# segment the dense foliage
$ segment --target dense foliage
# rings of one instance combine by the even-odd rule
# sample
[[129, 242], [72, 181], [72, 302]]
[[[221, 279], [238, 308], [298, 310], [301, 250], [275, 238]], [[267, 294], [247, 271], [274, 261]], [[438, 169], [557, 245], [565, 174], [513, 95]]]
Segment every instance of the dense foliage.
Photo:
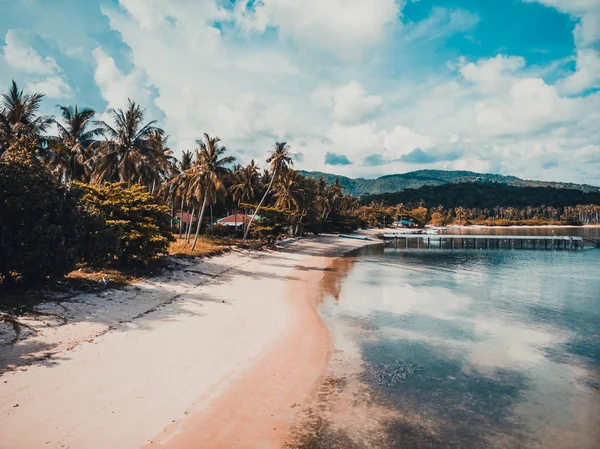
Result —
[[61, 277], [73, 269], [80, 256], [81, 229], [84, 218], [78, 211], [76, 201], [65, 187], [60, 185], [46, 168], [42, 166], [34, 155], [36, 142], [19, 137], [7, 150], [7, 154], [0, 161], [0, 275], [2, 282], [9, 283], [18, 280], [30, 283], [37, 283]]
[[139, 185], [128, 186], [124, 183], [106, 183], [97, 185], [76, 184], [76, 187], [84, 191], [81, 200], [82, 208], [91, 216], [101, 218], [105, 224], [104, 229], [97, 231], [92, 235], [88, 233], [88, 240], [91, 244], [94, 251], [88, 251], [87, 256], [93, 263], [109, 263], [117, 261], [122, 264], [138, 262], [146, 263], [158, 255], [166, 253], [170, 242], [174, 240], [170, 223], [169, 209], [143, 187]]
[[561, 189], [549, 187], [518, 187], [500, 184], [484, 183], [460, 183], [441, 186], [429, 186], [418, 189], [407, 189], [401, 192], [389, 193], [362, 197], [363, 205], [375, 201], [390, 205], [402, 203], [412, 208], [422, 202], [428, 205], [435, 206], [440, 205], [447, 209], [456, 207], [490, 209], [501, 207], [523, 208], [547, 206], [559, 208], [581, 204], [593, 204], [600, 205], [600, 192], [587, 193], [580, 190], [570, 189]]

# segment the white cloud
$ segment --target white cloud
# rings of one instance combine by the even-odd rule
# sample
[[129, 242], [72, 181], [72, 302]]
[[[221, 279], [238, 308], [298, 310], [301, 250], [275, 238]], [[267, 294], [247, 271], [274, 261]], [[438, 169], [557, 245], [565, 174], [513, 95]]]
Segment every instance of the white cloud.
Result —
[[43, 94], [53, 99], [70, 98], [73, 94], [72, 89], [65, 79], [62, 69], [57, 64], [55, 59], [49, 56], [43, 57], [33, 48], [26, 43], [24, 39], [17, 30], [8, 30], [5, 36], [5, 44], [3, 48], [5, 62], [10, 68], [18, 73], [26, 76], [27, 84], [26, 89], [35, 92]]
[[327, 0], [305, 0], [301, 2], [288, 0], [259, 0], [250, 11], [246, 8], [247, 0], [238, 0], [235, 8], [236, 16], [242, 29], [263, 32], [270, 26], [277, 28], [280, 36], [291, 39], [298, 47], [331, 51], [342, 57], [351, 58], [360, 56], [362, 52], [381, 42], [384, 38], [388, 28], [398, 24], [397, 20], [404, 2], [392, 0]]
[[559, 85], [564, 92], [568, 94], [577, 94], [587, 89], [600, 87], [600, 56], [596, 51], [589, 49], [584, 49], [577, 52], [576, 63], [576, 72], [561, 81]]
[[488, 59], [483, 59], [475, 63], [469, 63], [462, 66], [460, 72], [465, 79], [472, 82], [478, 86], [478, 88], [485, 92], [499, 92], [506, 91], [511, 82], [511, 74], [524, 67], [526, 63], [524, 58], [520, 57], [512, 57], [501, 55]]
[[43, 57], [31, 47], [23, 43], [15, 30], [8, 30], [5, 36], [6, 45], [3, 47], [5, 58], [9, 65], [15, 69], [26, 73], [41, 74], [52, 74], [60, 70], [52, 57]]
[[537, 2], [556, 9], [578, 20], [573, 33], [577, 50], [576, 61], [576, 72], [571, 76], [563, 80], [559, 85], [566, 94], [577, 94], [588, 89], [598, 87], [600, 83], [600, 54], [594, 46], [600, 39], [600, 0], [523, 0], [527, 2]]
[[95, 79], [96, 83], [100, 89], [102, 97], [107, 101], [109, 108], [122, 108], [126, 106], [128, 98], [139, 103], [144, 107], [148, 107], [150, 100], [151, 93], [147, 88], [143, 73], [139, 70], [133, 70], [130, 74], [125, 74], [117, 67], [113, 58], [109, 56], [100, 48], [96, 48], [93, 53], [96, 62]]
[[[362, 60], [306, 56], [306, 52], [319, 53], [317, 38], [304, 35], [331, 5], [318, 6], [311, 19], [298, 12], [297, 23], [282, 30], [283, 20], [272, 15], [272, 7], [295, 11], [295, 5], [278, 0], [260, 2], [255, 12], [236, 4], [233, 12], [220, 10], [214, 1], [172, 3], [165, 0], [152, 0], [145, 12], [139, 0], [122, 0], [125, 9], [107, 7], [104, 12], [130, 48], [133, 68], [124, 73], [105, 52], [94, 52], [97, 63], [96, 79], [104, 96], [112, 105], [129, 97], [143, 98], [164, 113], [163, 125], [178, 149], [190, 148], [203, 132], [220, 135], [226, 145], [246, 162], [252, 157], [261, 162], [275, 139], [284, 139], [304, 155], [299, 168], [325, 170], [324, 153], [344, 154], [355, 164], [336, 167], [337, 172], [353, 176], [371, 176], [423, 168], [490, 170], [525, 176], [600, 183], [594, 164], [583, 166], [574, 159], [588, 160], [598, 152], [600, 95], [572, 98], [565, 96], [565, 86], [575, 81], [548, 84], [522, 58], [506, 55], [449, 65], [449, 72], [416, 80], [399, 75], [391, 78], [369, 63], [383, 55], [380, 45], [392, 21], [381, 26], [378, 39], [367, 39], [365, 47], [350, 36], [346, 44], [334, 39], [322, 49], [330, 53], [337, 44], [341, 49], [355, 47], [349, 54]], [[438, 161], [430, 164], [408, 163], [399, 159], [419, 148]], [[364, 166], [361, 161], [374, 154], [386, 161], [396, 161], [382, 166]], [[271, 32], [263, 35], [240, 33], [240, 29], [260, 31], [277, 26], [280, 39]], [[341, 30], [319, 30], [320, 39]], [[459, 17], [445, 23], [459, 24]], [[352, 32], [361, 35], [361, 28]]]
[[452, 34], [470, 31], [479, 21], [479, 16], [473, 13], [463, 10], [452, 10], [444, 8], [436, 7], [432, 9], [432, 14], [426, 19], [410, 25], [405, 28], [404, 38], [406, 42], [421, 41], [432, 41]]
[[314, 91], [311, 96], [311, 101], [319, 106], [333, 106], [333, 118], [336, 122], [347, 125], [357, 124], [369, 119], [380, 110], [384, 100], [379, 96], [369, 95], [362, 85], [354, 80], [347, 84], [334, 89], [320, 88]]
[[73, 93], [71, 88], [60, 76], [52, 76], [39, 81], [31, 82], [26, 86], [26, 90], [43, 94], [50, 98], [60, 99], [61, 98], [73, 98]]

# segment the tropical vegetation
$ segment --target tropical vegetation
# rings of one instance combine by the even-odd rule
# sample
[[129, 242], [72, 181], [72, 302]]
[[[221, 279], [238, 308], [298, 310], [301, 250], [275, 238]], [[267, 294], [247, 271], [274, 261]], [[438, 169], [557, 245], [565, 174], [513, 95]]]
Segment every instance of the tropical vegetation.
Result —
[[[268, 168], [262, 171], [254, 160], [245, 166], [238, 164], [218, 137], [204, 133], [195, 148], [183, 151], [179, 160], [174, 157], [168, 143], [168, 136], [155, 120], [148, 120], [144, 109], [130, 99], [124, 109], [109, 109], [106, 121], [98, 121], [94, 110], [77, 105], [60, 105], [58, 117], [40, 114], [43, 95], [24, 93], [14, 81], [3, 98], [0, 114], [0, 168], [2, 175], [0, 186], [0, 282], [9, 283], [19, 280], [25, 283], [42, 282], [59, 278], [81, 263], [96, 266], [122, 266], [148, 263], [166, 253], [175, 240], [177, 248], [187, 245], [193, 255], [200, 237], [206, 235], [238, 237], [242, 243], [251, 237], [271, 243], [286, 235], [293, 236], [308, 232], [345, 231], [358, 227], [360, 221], [351, 212], [359, 207], [359, 201], [344, 192], [344, 187], [338, 182], [330, 186], [325, 181], [308, 178], [293, 169], [293, 153], [287, 142], [276, 142], [266, 160]], [[249, 217], [232, 230], [215, 224], [215, 218], [240, 212]]]
[[[512, 177], [473, 178], [477, 173], [426, 171], [412, 173], [420, 183], [447, 183], [442, 186], [430, 186], [359, 198], [348, 193], [357, 188], [346, 178], [295, 171], [293, 150], [287, 142], [275, 142], [269, 152], [264, 170], [253, 160], [246, 165], [239, 164], [217, 136], [204, 133], [193, 148], [183, 151], [177, 160], [169, 146], [167, 133], [134, 101], [129, 100], [125, 108], [107, 110], [106, 120], [98, 121], [94, 110], [77, 105], [59, 105], [57, 117], [39, 113], [43, 95], [23, 92], [13, 80], [6, 94], [2, 95], [0, 115], [0, 283], [37, 283], [60, 278], [79, 264], [107, 267], [147, 264], [177, 247], [177, 252], [194, 254], [201, 238], [224, 238], [243, 243], [250, 238], [273, 242], [283, 237], [325, 232], [347, 232], [363, 226], [385, 226], [403, 219], [419, 224], [499, 224], [599, 223], [600, 192], [590, 186], [531, 187]], [[227, 227], [216, 224], [216, 218], [235, 214], [235, 226]], [[380, 187], [388, 183], [411, 178], [403, 175], [379, 178]], [[237, 223], [240, 211], [243, 218]]]

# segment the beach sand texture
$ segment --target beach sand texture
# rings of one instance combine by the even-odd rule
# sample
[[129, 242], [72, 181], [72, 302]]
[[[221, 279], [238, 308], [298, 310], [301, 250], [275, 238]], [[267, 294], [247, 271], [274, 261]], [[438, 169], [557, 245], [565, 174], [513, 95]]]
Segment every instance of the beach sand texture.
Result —
[[325, 236], [295, 242], [278, 251], [256, 253], [236, 252], [202, 262], [188, 262], [161, 278], [102, 295], [86, 295], [79, 301], [75, 298], [59, 307], [68, 324], [48, 327], [43, 334], [26, 338], [13, 348], [1, 345], [0, 368], [12, 368], [0, 377], [0, 448], [132, 448], [145, 447], [190, 448], [278, 448], [287, 439], [301, 409], [318, 388], [331, 348], [330, 337], [316, 310], [315, 303], [324, 271], [334, 258], [369, 242]]

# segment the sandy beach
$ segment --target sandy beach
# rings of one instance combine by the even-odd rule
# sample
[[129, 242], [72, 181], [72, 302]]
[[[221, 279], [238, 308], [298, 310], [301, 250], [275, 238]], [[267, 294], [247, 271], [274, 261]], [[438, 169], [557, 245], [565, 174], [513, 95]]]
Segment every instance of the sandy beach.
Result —
[[16, 345], [10, 345], [10, 329], [4, 329], [0, 350], [0, 448], [136, 448], [143, 447], [190, 448], [278, 448], [285, 442], [303, 407], [318, 390], [332, 348], [329, 334], [315, 309], [322, 277], [334, 258], [369, 242], [324, 236], [293, 242], [276, 251], [251, 252], [237, 251], [205, 261], [177, 261], [165, 275], [123, 289], [83, 295], [46, 305], [41, 311], [48, 315], [28, 322], [35, 331], [27, 331]]

